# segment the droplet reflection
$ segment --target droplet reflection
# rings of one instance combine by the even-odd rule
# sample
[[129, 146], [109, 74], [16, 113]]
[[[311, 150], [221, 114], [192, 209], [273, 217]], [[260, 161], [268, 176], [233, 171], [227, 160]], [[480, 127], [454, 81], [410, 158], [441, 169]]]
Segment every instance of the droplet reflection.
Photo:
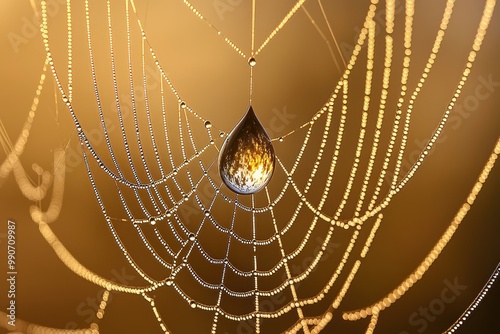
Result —
[[267, 185], [271, 178], [274, 170], [275, 160], [274, 148], [269, 137], [256, 116], [251, 106], [250, 106], [247, 112], [231, 132], [224, 142], [219, 155], [219, 170], [221, 178], [228, 188], [239, 194], [252, 194], [261, 190]]

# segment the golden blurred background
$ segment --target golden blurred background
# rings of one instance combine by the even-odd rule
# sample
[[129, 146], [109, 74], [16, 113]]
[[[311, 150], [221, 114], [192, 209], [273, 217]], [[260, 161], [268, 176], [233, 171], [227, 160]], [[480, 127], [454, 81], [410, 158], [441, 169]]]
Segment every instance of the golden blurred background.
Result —
[[[385, 296], [415, 269], [444, 232], [468, 194], [500, 135], [500, 65], [500, 21], [496, 12], [463, 92], [437, 145], [413, 178], [383, 211], [385, 217], [370, 250], [337, 313], [324, 333], [364, 333], [370, 320], [344, 321], [341, 312], [368, 306]], [[158, 59], [184, 101], [204, 119], [209, 119], [215, 128], [228, 133], [248, 108], [249, 71], [247, 62], [180, 1], [145, 0], [136, 2], [138, 14]], [[449, 244], [423, 278], [396, 303], [381, 313], [376, 333], [440, 333], [448, 328], [473, 300], [500, 261], [499, 192], [500, 171], [496, 165], [478, 199]], [[343, 65], [316, 1], [308, 1], [285, 26], [259, 55], [254, 69], [253, 108], [272, 139], [283, 136], [309, 120], [327, 101], [341, 75]], [[54, 151], [61, 146], [66, 147], [66, 174], [63, 205], [58, 219], [49, 225], [72, 254], [89, 269], [108, 279], [131, 285], [145, 284], [128, 264], [109, 231], [90, 184], [73, 123], [49, 71], [28, 142], [21, 161], [31, 179], [38, 180], [33, 165], [52, 172]], [[1, 254], [6, 254], [7, 219], [16, 220], [17, 272], [17, 318], [53, 328], [87, 328], [95, 319], [95, 309], [103, 290], [79, 277], [63, 266], [30, 217], [29, 209], [34, 203], [24, 198], [12, 174], [0, 181], [0, 227]], [[0, 118], [11, 141], [16, 140], [27, 116], [46, 55], [31, 1], [4, 0], [0, 4], [2, 103]], [[481, 17], [484, 1], [458, 0], [435, 67], [415, 105], [402, 171], [407, 171], [435, 129], [457, 85]], [[90, 70], [83, 1], [73, 1], [73, 105], [83, 127], [107, 163], [111, 164], [100, 129]], [[149, 304], [139, 296], [114, 293], [99, 327], [102, 333], [161, 333]], [[251, 1], [235, 0], [191, 1], [210, 22], [249, 54], [250, 47]], [[409, 89], [414, 89], [430, 51], [445, 5], [445, 1], [419, 0], [416, 4]], [[113, 112], [113, 94], [105, 2], [90, 1], [92, 41], [100, 94], [105, 114]], [[343, 56], [349, 59], [370, 1], [330, 1], [322, 2]], [[173, 333], [209, 333], [213, 313], [192, 309], [173, 291], [157, 291], [157, 304], [164, 321]], [[113, 35], [121, 101], [130, 109], [125, 28], [124, 1], [112, 1]], [[56, 67], [66, 81], [66, 3], [61, 0], [48, 1], [51, 46]], [[295, 3], [291, 0], [257, 2], [255, 43], [259, 46]], [[458, 333], [493, 333], [496, 323], [500, 296], [498, 284]], [[324, 285], [348, 243], [348, 235], [335, 232], [330, 255], [300, 288], [311, 293]], [[152, 271], [155, 278], [163, 278], [165, 273], [138, 244], [130, 225], [116, 224], [139, 262]], [[92, 167], [111, 216], [125, 218], [113, 184], [93, 161]], [[159, 73], [149, 57], [146, 66], [153, 122], [161, 122]], [[345, 176], [350, 168], [360, 122], [353, 122], [347, 129], [338, 173]], [[301, 130], [274, 145], [279, 158], [289, 165], [295, 159], [305, 132]], [[363, 94], [363, 72], [353, 72], [350, 90], [350, 112], [359, 116]], [[252, 323], [220, 323], [220, 333], [254, 333]], [[294, 323], [293, 314], [272, 325], [263, 320], [263, 333], [279, 333]], [[133, 14], [131, 18], [134, 65], [140, 67], [140, 38]], [[396, 30], [394, 72], [399, 74], [402, 53], [401, 30]], [[219, 256], [225, 244], [211, 234], [205, 236], [205, 246]], [[203, 212], [188, 209], [183, 217], [187, 224], [198, 224]], [[7, 307], [4, 259], [2, 255], [1, 309]], [[308, 195], [316, 201], [320, 198], [325, 180], [319, 178]], [[442, 302], [443, 292], [452, 285], [459, 286], [452, 302]], [[383, 32], [377, 36], [376, 62], [383, 62]], [[270, 184], [272, 195], [282, 186], [284, 175], [277, 173]], [[196, 140], [207, 142], [205, 129], [193, 120]], [[331, 191], [337, 202], [346, 184], [340, 178]], [[395, 101], [388, 101], [387, 127], [392, 124]], [[278, 261], [276, 251], [261, 255], [265, 264]], [[327, 304], [319, 302], [308, 316], [324, 313]], [[214, 208], [213, 216], [224, 217], [228, 209], [222, 206]], [[193, 290], [198, 299], [209, 298], [214, 293]], [[302, 261], [313, 255], [317, 243], [305, 250]], [[309, 166], [300, 172], [297, 183], [305, 183]], [[304, 160], [313, 163], [317, 151], [307, 151]], [[245, 249], [234, 261], [245, 268]], [[286, 221], [291, 208], [283, 207], [277, 211]], [[116, 120], [112, 139], [119, 144], [120, 136]], [[127, 163], [123, 148], [117, 147], [119, 161]], [[380, 74], [374, 78], [374, 92], [380, 91]], [[233, 302], [228, 306], [248, 312], [248, 307]], [[301, 221], [307, 228], [313, 216], [304, 214]], [[402, 26], [404, 13], [396, 14], [396, 25]], [[236, 288], [249, 289], [245, 282], [234, 281]], [[50, 194], [40, 203], [44, 209], [50, 203]], [[147, 127], [147, 119], [140, 118], [141, 127]], [[168, 108], [177, 102], [170, 95]], [[290, 240], [304, 237], [297, 231]], [[392, 78], [397, 91], [399, 77]], [[336, 294], [343, 283], [338, 283], [333, 290]], [[266, 306], [276, 309], [281, 302]], [[249, 228], [244, 226], [241, 233], [249, 233]], [[136, 95], [136, 99], [144, 102], [144, 96]], [[177, 108], [171, 117], [175, 123]], [[177, 162], [181, 153], [175, 150]], [[320, 134], [311, 140], [320, 141]]]

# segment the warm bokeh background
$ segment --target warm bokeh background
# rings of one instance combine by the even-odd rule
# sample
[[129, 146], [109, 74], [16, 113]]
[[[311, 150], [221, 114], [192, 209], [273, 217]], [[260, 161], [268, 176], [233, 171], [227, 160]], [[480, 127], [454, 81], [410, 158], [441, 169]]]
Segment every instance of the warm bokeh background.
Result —
[[[496, 12], [482, 48], [458, 104], [473, 100], [484, 81], [492, 81], [491, 94], [463, 116], [455, 112], [443, 133], [443, 138], [415, 176], [384, 211], [385, 219], [340, 309], [344, 311], [367, 306], [384, 296], [412, 272], [439, 238], [466, 197], [493, 148], [500, 133], [499, 95], [500, 81], [500, 20]], [[204, 23], [198, 19], [179, 1], [138, 1], [137, 7], [152, 46], [183, 99], [204, 118], [211, 121], [215, 128], [228, 132], [248, 107], [248, 65]], [[376, 331], [380, 333], [440, 333], [453, 323], [477, 294], [500, 260], [499, 195], [500, 172], [497, 165], [468, 215], [450, 243], [425, 276], [401, 299], [381, 314]], [[87, 177], [73, 123], [54, 89], [54, 81], [49, 74], [26, 151], [21, 159], [30, 177], [37, 179], [30, 166], [35, 163], [50, 172], [54, 148], [68, 144], [67, 172], [63, 207], [60, 218], [50, 226], [74, 256], [91, 270], [109, 279], [121, 277], [134, 286], [144, 284], [128, 265], [113, 240], [100, 211]], [[299, 12], [258, 57], [254, 81], [254, 109], [272, 137], [279, 137], [305, 123], [328, 99], [340, 75], [326, 44], [303, 10]], [[69, 271], [57, 258], [29, 217], [30, 202], [23, 198], [11, 174], [6, 180], [0, 180], [0, 254], [6, 254], [5, 240], [6, 222], [9, 218], [17, 221], [17, 317], [33, 323], [60, 328], [87, 327], [94, 318], [93, 302], [100, 294], [100, 289]], [[29, 1], [4, 0], [0, 3], [1, 119], [12, 141], [17, 138], [31, 103], [44, 59], [41, 37], [33, 24], [33, 10]], [[434, 71], [415, 106], [406, 160], [412, 162], [440, 118], [459, 80], [485, 1], [457, 0], [455, 11]], [[97, 128], [97, 110], [91, 84], [82, 2], [73, 0], [74, 28], [75, 109], [84, 122], [84, 131]], [[102, 333], [161, 333], [148, 304], [140, 297], [115, 293], [100, 326]], [[196, 1], [192, 2], [216, 26], [247, 52], [250, 44], [250, 1]], [[411, 90], [425, 63], [442, 15], [444, 1], [422, 0], [417, 2], [413, 42]], [[345, 57], [349, 56], [367, 10], [368, 1], [325, 1], [324, 7]], [[163, 295], [160, 310], [166, 323], [174, 333], [206, 333], [212, 316], [198, 310], [192, 311], [173, 293]], [[91, 5], [95, 56], [105, 109], [112, 104], [105, 4], [94, 1]], [[295, 2], [288, 1], [257, 1], [256, 45], [260, 44]], [[498, 283], [485, 301], [459, 333], [492, 333], [497, 322], [499, 289]], [[55, 0], [50, 3], [51, 41], [58, 71], [64, 74], [66, 38], [65, 31], [65, 6]], [[421, 315], [418, 325], [410, 320], [411, 315], [440, 296], [447, 283], [456, 280], [466, 288], [423, 328]], [[123, 1], [112, 1], [116, 28], [114, 33], [119, 80], [126, 88], [126, 54], [123, 31]], [[342, 320], [338, 311], [325, 333], [362, 333], [368, 325], [367, 319], [352, 323]], [[287, 162], [297, 153], [296, 143], [304, 137], [302, 132], [282, 143], [276, 143], [277, 153]], [[322, 287], [324, 276], [339, 260], [333, 256], [303, 289], [314, 291], [315, 281]], [[360, 85], [351, 87], [352, 113], [358, 115], [363, 79], [361, 72], [353, 75]], [[328, 32], [316, 2], [310, 1], [305, 6], [327, 38]], [[347, 238], [339, 233], [335, 240], [334, 255], [344, 253]], [[6, 270], [2, 269], [0, 306], [4, 311], [6, 305], [4, 275]], [[345, 153], [352, 147], [357, 133], [347, 132]], [[240, 330], [233, 324], [227, 332], [251, 333], [250, 327], [240, 325]], [[322, 191], [321, 181], [311, 191], [312, 198]], [[351, 168], [352, 155], [344, 160], [341, 168]], [[217, 13], [215, 5], [226, 4], [226, 11]], [[152, 96], [158, 95], [159, 87], [152, 82]], [[135, 51], [140, 50], [135, 25]], [[397, 25], [402, 23], [403, 14], [397, 14]], [[190, 217], [194, 222], [201, 216], [199, 212]], [[0, 268], [4, 268], [4, 255], [0, 255]], [[276, 115], [288, 115], [278, 123]], [[318, 311], [314, 315], [324, 311], [324, 305], [318, 305]], [[97, 149], [104, 153], [105, 146], [102, 142]], [[99, 180], [106, 184], [103, 175], [97, 172]], [[376, 57], [380, 64], [383, 55], [379, 52]], [[377, 39], [379, 47], [383, 45], [380, 34]], [[267, 326], [264, 333], [275, 333]]]

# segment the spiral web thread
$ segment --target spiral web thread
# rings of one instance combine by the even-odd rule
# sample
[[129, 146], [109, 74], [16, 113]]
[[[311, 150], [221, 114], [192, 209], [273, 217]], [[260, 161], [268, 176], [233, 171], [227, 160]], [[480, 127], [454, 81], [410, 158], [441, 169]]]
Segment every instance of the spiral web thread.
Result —
[[[50, 52], [46, 4], [42, 0], [42, 31], [48, 62], [65, 103], [75, 123], [90, 181], [111, 233], [129, 263], [148, 284], [144, 288], [120, 287], [74, 265], [75, 259], [60, 258], [84, 277], [108, 289], [140, 294], [149, 302], [164, 332], [169, 332], [151, 293], [160, 288], [174, 289], [191, 307], [214, 313], [211, 332], [216, 333], [220, 318], [238, 321], [255, 320], [256, 333], [261, 331], [261, 319], [276, 318], [295, 311], [299, 319], [289, 332], [318, 333], [331, 319], [333, 311], [338, 308], [368, 250], [382, 219], [381, 212], [414, 174], [437, 139], [465, 83], [491, 17], [495, 1], [487, 1], [483, 17], [464, 71], [453, 97], [427, 146], [408, 174], [399, 176], [411, 119], [413, 105], [432, 67], [452, 13], [454, 1], [447, 2], [439, 32], [419, 83], [412, 94], [407, 99], [407, 83], [410, 67], [412, 24], [414, 1], [406, 0], [404, 36], [405, 56], [401, 73], [399, 97], [387, 150], [372, 197], [367, 202], [368, 185], [373, 175], [389, 88], [389, 76], [393, 59], [394, 1], [386, 1], [386, 24], [384, 72], [373, 141], [358, 198], [354, 200], [351, 195], [362, 159], [371, 101], [375, 100], [371, 91], [374, 66], [375, 30], [374, 16], [379, 1], [372, 1], [356, 47], [344, 73], [327, 103], [306, 124], [280, 138], [278, 142], [306, 131], [297, 157], [289, 167], [277, 157], [278, 165], [286, 180], [275, 193], [266, 188], [264, 194], [252, 195], [250, 200], [240, 199], [222, 187], [216, 176], [211, 175], [220, 143], [225, 134], [221, 131], [214, 135], [215, 126], [198, 114], [182, 99], [167, 76], [151, 46], [137, 16], [136, 20], [141, 38], [141, 80], [143, 85], [144, 105], [140, 107], [135, 97], [131, 16], [129, 2], [125, 1], [128, 71], [133, 121], [127, 126], [119, 96], [113, 44], [112, 8], [108, 0], [107, 7], [113, 90], [126, 164], [121, 164], [112, 139], [108, 134], [105, 111], [102, 106], [93, 53], [90, 4], [85, 1], [85, 14], [92, 79], [99, 119], [107, 150], [103, 155], [93, 147], [73, 107], [72, 71], [71, 6], [68, 1], [68, 89], [64, 88]], [[324, 209], [330, 194], [348, 116], [348, 98], [350, 74], [362, 52], [366, 46], [366, 64], [365, 95], [355, 156], [343, 195], [336, 210], [329, 212]], [[311, 296], [301, 296], [297, 288], [318, 266], [336, 228], [350, 235], [350, 240], [340, 263], [319, 292]], [[159, 279], [153, 278], [135, 261], [117, 232], [115, 221], [127, 221], [135, 231], [150, 254], [163, 269], [164, 275]], [[371, 231], [337, 295], [324, 314], [318, 317], [306, 317], [306, 308], [324, 300], [345, 268], [364, 225], [372, 217], [376, 218]], [[147, 56], [157, 67], [161, 76], [162, 139], [155, 130], [148, 95], [146, 71]], [[110, 216], [97, 183], [95, 165], [116, 185], [116, 194], [127, 218], [119, 219]], [[321, 248], [309, 266], [299, 274], [292, 274], [291, 265], [307, 247], [316, 231], [326, 232]], [[321, 141], [316, 149], [317, 157], [309, 172], [310, 177], [303, 188], [295, 178], [306, 149], [312, 150], [312, 137], [319, 126], [323, 126]], [[200, 236], [206, 228], [224, 234], [227, 243], [223, 257], [213, 257], [202, 244]], [[217, 298], [211, 304], [197, 301], [183, 286], [182, 280], [176, 278], [186, 272], [201, 288], [216, 291]], [[221, 269], [220, 283], [207, 282], [191, 263], [190, 258], [196, 251], [210, 266]], [[294, 249], [285, 247], [286, 240], [305, 210], [312, 218], [303, 238]], [[253, 265], [250, 270], [241, 270], [230, 259], [233, 243], [249, 246]], [[307, 196], [319, 172], [319, 166], [330, 159], [330, 163], [320, 201], [315, 205]], [[221, 306], [222, 298], [253, 299], [254, 310], [243, 314], [232, 314]], [[259, 308], [261, 299], [277, 295], [288, 290], [293, 300], [275, 311], [267, 312]], [[260, 270], [258, 250], [273, 245], [278, 245], [280, 258], [269, 268]], [[195, 229], [186, 223], [179, 212], [190, 201], [195, 202], [203, 217]], [[299, 202], [287, 222], [280, 222], [275, 212], [290, 192]], [[230, 273], [242, 279], [248, 278], [253, 281], [252, 289], [237, 291], [228, 287], [224, 277]], [[381, 307], [375, 307], [343, 317], [352, 320], [372, 314], [369, 330], [375, 327]], [[252, 230], [249, 237], [236, 233], [237, 217], [243, 214], [250, 218]], [[213, 211], [218, 202], [232, 206], [229, 225], [217, 218]], [[341, 102], [338, 128], [334, 146], [329, 148], [334, 109], [340, 98]], [[170, 93], [177, 107], [177, 133], [171, 129], [167, 106]], [[56, 249], [65, 250], [40, 217], [40, 230]], [[272, 289], [260, 289], [259, 285], [265, 278], [283, 274], [285, 279]], [[384, 180], [392, 160], [395, 166], [390, 190], [380, 199]], [[266, 237], [258, 237], [258, 226], [270, 221], [273, 232]], [[349, 200], [356, 205], [351, 219], [340, 219]], [[201, 125], [207, 135], [200, 146], [193, 128]], [[214, 190], [212, 198], [205, 199], [198, 193], [205, 184]], [[143, 141], [147, 136], [154, 159], [148, 159]], [[139, 114], [141, 109], [144, 113], [148, 126], [147, 131], [140, 125]], [[168, 159], [162, 158], [159, 146], [167, 147]], [[102, 318], [106, 304], [104, 299], [98, 314]], [[175, 155], [179, 150], [182, 163], [176, 162]], [[153, 239], [164, 247], [157, 249], [152, 244]], [[398, 144], [399, 148], [394, 160], [392, 153]], [[164, 231], [161, 225], [169, 232], [168, 242]], [[172, 139], [173, 133], [178, 134], [178, 141]], [[133, 155], [132, 144], [139, 154]], [[106, 154], [110, 163], [100, 157]], [[410, 279], [418, 280], [422, 273]], [[449, 238], [439, 246], [444, 247]], [[402, 133], [399, 143], [396, 138]]]

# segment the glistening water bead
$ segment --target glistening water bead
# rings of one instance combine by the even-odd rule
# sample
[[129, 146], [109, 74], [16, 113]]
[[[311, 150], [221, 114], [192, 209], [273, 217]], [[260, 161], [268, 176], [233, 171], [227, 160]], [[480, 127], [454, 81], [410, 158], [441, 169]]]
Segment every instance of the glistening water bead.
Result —
[[250, 106], [244, 117], [238, 123], [225, 140], [219, 155], [219, 172], [222, 179], [226, 186], [233, 191], [239, 194], [252, 194], [261, 190], [267, 185], [271, 178], [274, 170], [275, 162], [275, 155], [273, 146], [269, 137], [254, 112], [252, 107]]

